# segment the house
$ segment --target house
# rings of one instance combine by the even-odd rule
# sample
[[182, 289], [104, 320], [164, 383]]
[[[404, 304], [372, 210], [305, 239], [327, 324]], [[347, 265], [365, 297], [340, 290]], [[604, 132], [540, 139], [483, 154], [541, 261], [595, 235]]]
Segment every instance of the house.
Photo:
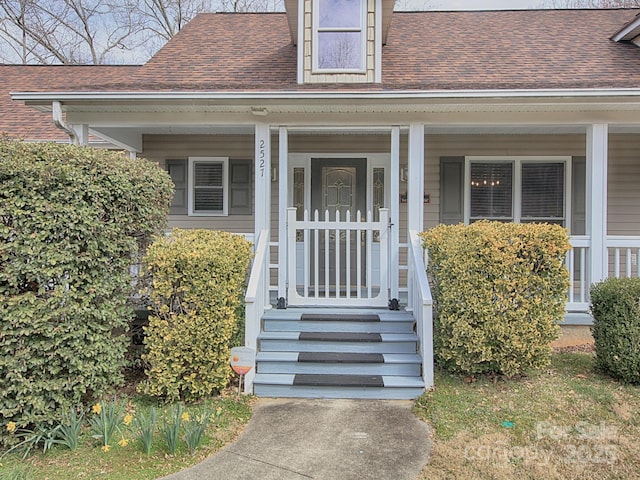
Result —
[[24, 119], [14, 130], [36, 125], [49, 136], [55, 119], [60, 131], [82, 145], [99, 140], [159, 162], [171, 175], [177, 188], [169, 219], [170, 226], [217, 228], [245, 234], [255, 241], [256, 254], [247, 293], [247, 345], [258, 348], [258, 372], [247, 376], [247, 390], [264, 395], [411, 398], [433, 384], [431, 298], [416, 233], [442, 223], [472, 222], [484, 218], [503, 221], [559, 223], [569, 229], [573, 248], [566, 259], [572, 282], [567, 297], [567, 321], [588, 322], [589, 285], [608, 276], [637, 276], [640, 245], [640, 156], [640, 23], [637, 10], [533, 10], [453, 12], [393, 12], [393, 0], [286, 0], [286, 13], [199, 15], [145, 65], [132, 67], [1, 67], [4, 92], [11, 91], [12, 106], [2, 99], [3, 116]]

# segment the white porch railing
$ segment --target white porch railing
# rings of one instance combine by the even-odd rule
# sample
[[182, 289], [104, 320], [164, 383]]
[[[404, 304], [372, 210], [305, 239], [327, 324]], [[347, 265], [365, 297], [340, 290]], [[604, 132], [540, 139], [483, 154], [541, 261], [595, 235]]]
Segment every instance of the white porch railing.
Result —
[[[591, 285], [599, 280], [591, 277], [590, 255], [591, 243], [589, 236], [572, 236], [570, 241], [573, 248], [567, 253], [566, 264], [570, 277], [570, 286], [568, 294], [567, 311], [584, 312], [588, 311], [590, 302], [589, 292]], [[605, 243], [606, 252], [601, 253], [606, 256], [607, 267], [605, 273], [605, 277], [640, 277], [640, 272], [638, 268], [638, 258], [640, 254], [640, 236], [607, 236]]]
[[608, 236], [606, 242], [609, 264], [608, 275], [618, 278], [623, 277], [640, 277], [640, 272], [638, 268], [638, 256], [640, 253], [640, 236]]
[[[262, 230], [257, 241], [254, 257], [246, 293], [245, 298], [245, 346], [253, 348], [257, 353], [257, 340], [260, 330], [260, 323], [265, 310], [271, 308], [269, 301], [269, 230]], [[253, 383], [255, 376], [255, 368], [245, 375], [245, 382], [244, 389], [245, 393], [252, 393], [253, 389]]]
[[[372, 212], [368, 212], [366, 220], [362, 220], [359, 211], [353, 221], [348, 211], [345, 220], [341, 219], [338, 211], [334, 220], [330, 219], [327, 211], [321, 221], [319, 211], [315, 211], [313, 221], [309, 217], [309, 212], [305, 209], [303, 221], [296, 220], [297, 208], [288, 208], [288, 304], [294, 306], [317, 305], [346, 306], [388, 306], [388, 243], [389, 209], [380, 209], [379, 221], [374, 221]], [[302, 255], [298, 256], [298, 243], [302, 243]], [[297, 236], [301, 231], [301, 239]]]
[[590, 278], [588, 265], [589, 253], [591, 242], [589, 236], [571, 236], [570, 241], [572, 248], [567, 252], [566, 259], [566, 266], [569, 273], [570, 286], [568, 291], [567, 308], [568, 311], [587, 311], [589, 307], [589, 298]]
[[433, 387], [434, 381], [433, 336], [433, 302], [426, 272], [425, 259], [425, 253], [421, 240], [416, 231], [411, 231], [409, 247], [409, 269], [408, 292], [409, 303], [408, 307], [413, 313], [417, 326], [417, 334], [419, 338], [419, 353], [422, 358], [422, 372], [423, 380], [427, 389]]

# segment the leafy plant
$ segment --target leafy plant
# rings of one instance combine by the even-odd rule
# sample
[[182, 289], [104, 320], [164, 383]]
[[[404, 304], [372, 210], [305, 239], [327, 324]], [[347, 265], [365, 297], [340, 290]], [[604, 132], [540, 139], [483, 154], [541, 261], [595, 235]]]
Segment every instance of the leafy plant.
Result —
[[206, 429], [212, 414], [210, 411], [206, 410], [200, 414], [195, 414], [184, 423], [184, 430], [185, 434], [184, 437], [187, 448], [190, 454], [193, 454], [200, 444], [203, 435]]
[[183, 407], [181, 403], [173, 406], [168, 415], [168, 418], [163, 418], [163, 423], [161, 431], [169, 454], [174, 455], [177, 449], [180, 436], [181, 427], [183, 421], [190, 417], [183, 411]]
[[109, 447], [113, 436], [116, 432], [121, 433], [119, 426], [124, 421], [125, 404], [122, 402], [114, 400], [109, 402], [102, 401], [96, 404], [92, 407], [92, 411], [93, 415], [89, 418], [89, 421], [92, 433], [92, 437], [99, 440], [104, 447]]
[[56, 432], [55, 443], [65, 446], [71, 450], [76, 450], [78, 447], [80, 434], [82, 427], [85, 414], [83, 409], [79, 415], [75, 408], [71, 407], [65, 415], [62, 421], [57, 427]]
[[569, 275], [564, 265], [565, 254], [570, 247], [566, 230], [556, 225], [478, 222], [471, 225], [440, 226], [422, 234], [430, 259], [428, 270], [434, 284], [435, 325], [434, 332], [435, 354], [437, 362], [450, 371], [470, 374], [491, 372], [512, 376], [519, 374], [530, 368], [540, 368], [549, 364], [551, 351], [550, 343], [559, 335], [558, 323], [564, 316]]
[[135, 416], [134, 424], [138, 439], [142, 446], [144, 452], [148, 455], [151, 453], [154, 436], [157, 426], [157, 416], [156, 409], [152, 406], [149, 411], [149, 414], [139, 413]]
[[[123, 382], [122, 368], [128, 339], [126, 335], [131, 312], [126, 303], [132, 289], [129, 269], [147, 246], [153, 233], [163, 231], [172, 194], [172, 184], [168, 175], [155, 164], [142, 160], [132, 161], [121, 153], [59, 144], [13, 142], [0, 138], [0, 287], [2, 330], [0, 337], [0, 410], [4, 419], [23, 425], [55, 424], [70, 407], [80, 404], [86, 398], [99, 397], [115, 385]], [[0, 431], [0, 443], [8, 444], [9, 436]]]
[[220, 231], [175, 229], [170, 237], [161, 237], [149, 248], [145, 261], [151, 280], [149, 295], [152, 311], [145, 331], [147, 352], [142, 358], [148, 365], [146, 382], [140, 385], [142, 392], [172, 400], [185, 399], [201, 399], [227, 387], [231, 374], [229, 362], [230, 345], [234, 332], [251, 254], [250, 243], [240, 236]]
[[596, 367], [614, 377], [629, 383], [640, 383], [640, 278], [610, 278], [593, 286], [591, 290], [591, 310], [594, 320], [592, 332], [595, 341], [596, 359]]
[[4, 452], [0, 457], [1, 458], [14, 451], [21, 452], [23, 459], [27, 458], [33, 451], [41, 448], [43, 453], [48, 452], [55, 443], [57, 432], [59, 427], [49, 428], [43, 425], [35, 427], [33, 430], [25, 428], [21, 428], [10, 431], [20, 441]]

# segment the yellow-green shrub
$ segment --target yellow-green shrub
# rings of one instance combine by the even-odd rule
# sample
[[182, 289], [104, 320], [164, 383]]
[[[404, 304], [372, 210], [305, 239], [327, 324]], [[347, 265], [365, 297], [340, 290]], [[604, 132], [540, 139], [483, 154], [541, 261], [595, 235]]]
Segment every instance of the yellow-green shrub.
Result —
[[526, 369], [546, 366], [550, 360], [550, 342], [560, 334], [557, 322], [563, 319], [568, 285], [568, 273], [562, 262], [570, 246], [565, 229], [555, 225], [478, 222], [471, 225], [440, 226], [422, 234], [429, 256], [428, 272], [434, 284], [435, 324], [434, 338], [436, 361], [450, 371], [468, 373], [496, 372], [511, 376], [521, 373]]
[[142, 357], [147, 364], [147, 380], [141, 387], [146, 393], [171, 399], [184, 398], [193, 399], [211, 395], [227, 386], [231, 373], [229, 364], [230, 344], [237, 322], [236, 313], [241, 302], [247, 272], [251, 256], [251, 245], [240, 236], [220, 231], [175, 229], [171, 237], [159, 238], [149, 249], [145, 258], [146, 269], [151, 279], [149, 294], [151, 309], [145, 340], [147, 351]]

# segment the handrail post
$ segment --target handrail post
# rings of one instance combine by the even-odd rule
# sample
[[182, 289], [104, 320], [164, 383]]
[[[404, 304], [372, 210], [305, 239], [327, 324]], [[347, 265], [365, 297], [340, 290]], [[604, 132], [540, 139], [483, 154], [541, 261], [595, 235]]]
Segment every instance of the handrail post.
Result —
[[[245, 346], [252, 348], [257, 352], [257, 340], [260, 328], [260, 322], [265, 310], [266, 304], [268, 300], [268, 291], [269, 285], [268, 276], [269, 272], [268, 268], [269, 254], [269, 230], [265, 229], [258, 234], [253, 263], [250, 274], [245, 297]], [[252, 393], [253, 387], [253, 382], [256, 373], [254, 368], [245, 375], [245, 393]]]
[[[287, 280], [288, 286], [287, 297], [289, 301], [295, 298], [297, 290], [297, 277], [296, 238], [296, 220], [297, 210], [294, 206], [287, 209], [287, 241], [288, 257], [287, 261], [288, 269]], [[285, 272], [281, 272], [277, 273], [282, 276]]]

